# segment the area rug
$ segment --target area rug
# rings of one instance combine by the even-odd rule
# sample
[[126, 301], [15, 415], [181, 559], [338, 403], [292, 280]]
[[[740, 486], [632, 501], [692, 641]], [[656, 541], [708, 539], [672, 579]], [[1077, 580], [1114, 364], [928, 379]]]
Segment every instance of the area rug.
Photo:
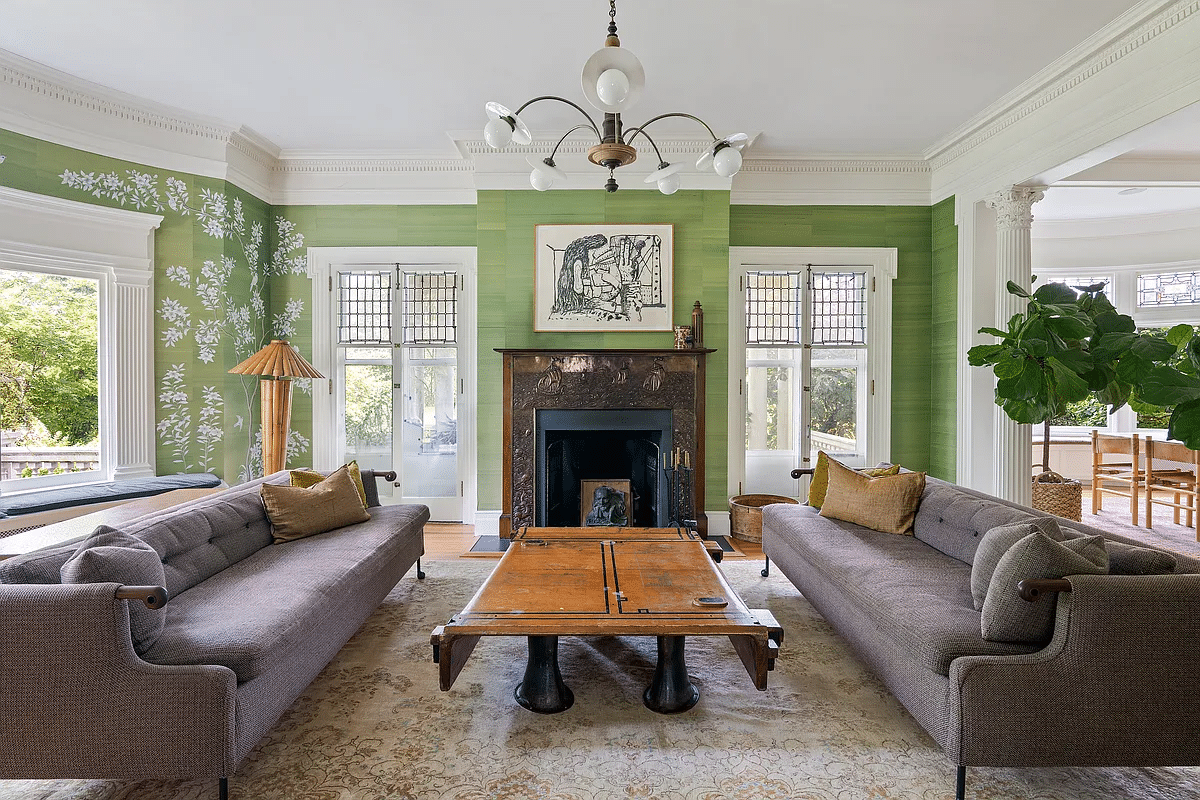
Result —
[[[953, 796], [954, 768], [880, 683], [857, 663], [837, 636], [782, 575], [761, 578], [759, 561], [726, 562], [721, 567], [751, 607], [769, 608], [787, 631], [767, 692], [756, 691], [727, 639], [688, 639], [688, 668], [702, 696], [694, 710], [672, 717], [645, 710], [640, 697], [653, 672], [656, 642], [649, 638], [564, 638], [560, 645], [561, 670], [575, 694], [575, 706], [562, 714], [543, 716], [524, 711], [511, 697], [524, 668], [525, 642], [517, 639], [483, 638], [450, 693], [438, 691], [437, 666], [431, 662], [430, 631], [465, 605], [495, 562], [464, 559], [426, 562], [427, 580], [417, 582], [411, 572], [230, 779], [231, 800], [405, 800], [420, 798], [587, 800], [634, 798], [641, 800], [868, 800], [945, 800]], [[972, 768], [967, 771], [970, 800], [1200, 800], [1200, 768], [1018, 769]], [[79, 781], [0, 781], [0, 799], [9, 800], [216, 800], [216, 782]]]

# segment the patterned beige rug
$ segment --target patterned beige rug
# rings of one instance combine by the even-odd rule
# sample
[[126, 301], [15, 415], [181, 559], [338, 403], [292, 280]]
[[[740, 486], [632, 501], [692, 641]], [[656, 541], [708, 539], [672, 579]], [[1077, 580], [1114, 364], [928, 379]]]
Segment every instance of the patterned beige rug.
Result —
[[[766, 692], [756, 692], [727, 639], [689, 639], [687, 662], [702, 699], [691, 712], [667, 718], [647, 711], [640, 698], [654, 668], [654, 640], [629, 638], [564, 639], [560, 646], [561, 669], [577, 700], [568, 712], [550, 716], [532, 715], [511, 699], [524, 667], [524, 640], [483, 639], [451, 692], [440, 692], [429, 643], [429, 632], [463, 606], [495, 562], [465, 559], [429, 563], [424, 583], [408, 576], [230, 780], [232, 800], [360, 800], [421, 798], [591, 800], [618, 798], [660, 799], [945, 800], [953, 796], [954, 769], [890, 694], [857, 664], [838, 637], [782, 576], [761, 579], [758, 560], [727, 561], [722, 568], [752, 607], [769, 607], [786, 629], [783, 651]], [[968, 796], [973, 800], [1200, 800], [1200, 769], [973, 769], [968, 770]], [[216, 782], [0, 781], [2, 800], [216, 800]]]

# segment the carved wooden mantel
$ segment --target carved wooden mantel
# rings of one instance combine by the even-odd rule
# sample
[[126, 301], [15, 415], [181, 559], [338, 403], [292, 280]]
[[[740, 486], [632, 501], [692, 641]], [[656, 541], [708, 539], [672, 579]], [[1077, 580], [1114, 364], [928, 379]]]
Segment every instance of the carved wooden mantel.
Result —
[[510, 538], [515, 531], [535, 525], [535, 414], [543, 409], [669, 409], [672, 413], [672, 445], [685, 451], [695, 469], [695, 507], [701, 535], [707, 532], [704, 489], [705, 459], [705, 357], [712, 349], [608, 349], [602, 350], [496, 349], [503, 357], [503, 506], [499, 526], [501, 538]]

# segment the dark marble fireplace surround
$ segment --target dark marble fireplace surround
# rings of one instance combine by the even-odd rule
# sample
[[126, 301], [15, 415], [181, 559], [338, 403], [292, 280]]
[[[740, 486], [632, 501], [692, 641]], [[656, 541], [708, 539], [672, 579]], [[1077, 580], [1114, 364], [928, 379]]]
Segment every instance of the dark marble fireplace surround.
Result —
[[[561, 496], [547, 500], [545, 481], [572, 482], [580, 478], [626, 478], [621, 474], [588, 474], [616, 469], [630, 470], [641, 482], [641, 502], [654, 504], [654, 524], [666, 525], [666, 488], [660, 471], [652, 479], [643, 466], [620, 466], [623, 453], [644, 465], [648, 451], [657, 454], [680, 448], [696, 468], [695, 501], [701, 533], [708, 529], [704, 509], [704, 418], [705, 356], [712, 350], [497, 350], [503, 355], [503, 506], [499, 532], [504, 539], [524, 527], [551, 524], [571, 527], [579, 525], [578, 484]], [[546, 450], [557, 449], [556, 460], [570, 450], [573, 465], [553, 464], [559, 476], [548, 479]], [[650, 519], [643, 504], [638, 524]]]

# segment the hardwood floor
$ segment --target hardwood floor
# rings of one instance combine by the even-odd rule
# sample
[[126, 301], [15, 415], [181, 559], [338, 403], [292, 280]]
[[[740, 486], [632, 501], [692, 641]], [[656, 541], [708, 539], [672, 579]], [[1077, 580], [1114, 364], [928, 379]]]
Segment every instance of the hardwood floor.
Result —
[[[426, 523], [424, 536], [426, 552], [424, 558], [430, 560], [452, 560], [464, 556], [476, 541], [474, 526], [450, 523]], [[725, 553], [725, 558], [762, 558], [761, 546], [757, 543], [746, 542], [730, 538], [729, 541], [735, 551]], [[469, 557], [500, 557], [496, 554], [473, 554]]]

